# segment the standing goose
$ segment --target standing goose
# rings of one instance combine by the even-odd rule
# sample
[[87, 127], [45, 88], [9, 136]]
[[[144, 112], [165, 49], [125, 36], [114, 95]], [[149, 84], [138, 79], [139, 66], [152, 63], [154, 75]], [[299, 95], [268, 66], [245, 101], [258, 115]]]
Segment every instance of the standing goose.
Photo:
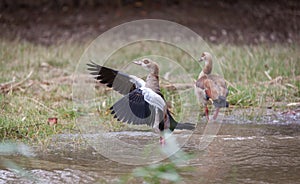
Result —
[[[155, 130], [159, 129], [161, 133], [166, 129], [174, 130], [178, 123], [174, 120], [169, 111], [163, 96], [161, 93], [159, 83], [159, 69], [157, 64], [153, 61], [149, 59], [145, 59], [138, 61], [134, 61], [134, 63], [141, 66], [149, 71], [149, 73], [145, 81], [135, 76], [126, 74], [116, 70], [102, 66], [96, 64], [92, 62], [86, 65], [89, 66], [88, 70], [92, 72], [90, 74], [97, 76], [94, 78], [101, 83], [113, 89], [118, 92], [124, 96], [119, 100], [110, 108], [111, 114], [114, 114], [114, 118], [116, 118], [120, 121], [127, 123], [138, 124], [146, 124], [153, 127]], [[160, 143], [163, 144], [164, 140], [162, 136], [160, 136]]]
[[213, 67], [211, 54], [207, 52], [204, 52], [201, 56], [200, 60], [198, 61], [200, 62], [204, 61], [205, 63], [204, 67], [200, 73], [195, 85], [195, 92], [197, 97], [199, 101], [203, 103], [205, 107], [205, 114], [208, 121], [209, 119], [209, 113], [207, 105], [208, 101], [211, 100], [216, 109], [214, 114], [213, 117], [214, 121], [217, 118], [219, 111], [220, 108], [229, 106], [229, 104], [226, 100], [227, 94], [228, 96], [228, 91], [225, 80], [221, 77], [216, 75], [211, 74], [212, 68]]

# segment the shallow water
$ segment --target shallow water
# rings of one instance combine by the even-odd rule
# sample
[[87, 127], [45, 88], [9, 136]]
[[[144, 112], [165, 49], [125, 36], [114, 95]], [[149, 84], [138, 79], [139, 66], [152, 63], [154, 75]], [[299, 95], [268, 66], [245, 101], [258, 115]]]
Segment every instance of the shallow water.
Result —
[[[298, 119], [290, 123], [257, 123], [253, 122], [249, 123], [233, 123], [229, 118], [222, 123], [212, 123], [212, 128], [218, 127], [219, 129], [216, 135], [213, 135], [210, 143], [203, 147], [199, 146], [203, 133], [207, 124], [203, 123], [199, 124], [187, 143], [181, 149], [187, 153], [193, 153], [193, 158], [186, 163], [193, 167], [193, 171], [180, 173], [183, 178], [182, 183], [300, 183], [300, 123]], [[49, 151], [37, 153], [37, 156], [29, 158], [20, 156], [1, 156], [2, 166], [0, 168], [0, 183], [5, 183], [9, 182], [14, 183], [82, 183], [113, 183], [118, 181], [120, 177], [131, 172], [137, 166], [131, 165], [125, 165], [108, 159], [100, 155], [93, 147], [86, 145], [84, 149], [77, 149], [78, 145], [74, 139], [80, 135], [60, 135], [53, 139], [56, 144], [48, 147]], [[144, 144], [146, 139], [157, 140], [157, 134], [150, 132], [123, 132], [119, 133], [108, 133], [106, 136], [119, 137], [135, 144]], [[7, 169], [3, 164], [7, 160], [14, 161], [17, 165], [26, 170], [27, 175], [18, 174], [11, 169]], [[175, 135], [178, 139], [188, 134], [185, 132], [180, 132]], [[94, 135], [85, 135], [92, 137]]]

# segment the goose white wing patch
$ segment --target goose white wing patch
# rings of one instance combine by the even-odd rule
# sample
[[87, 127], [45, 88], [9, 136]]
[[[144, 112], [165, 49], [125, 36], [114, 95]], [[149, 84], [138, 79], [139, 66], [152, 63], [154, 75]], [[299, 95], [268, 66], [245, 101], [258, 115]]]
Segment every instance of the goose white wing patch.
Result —
[[145, 81], [140, 78], [137, 77], [133, 75], [129, 75], [130, 79], [130, 82], [134, 83], [136, 86], [136, 88], [140, 88], [145, 86]]
[[145, 87], [141, 87], [142, 93], [146, 102], [147, 102], [151, 105], [158, 108], [159, 110], [164, 111], [164, 109], [166, 105], [166, 104], [163, 98], [159, 95], [149, 88]]

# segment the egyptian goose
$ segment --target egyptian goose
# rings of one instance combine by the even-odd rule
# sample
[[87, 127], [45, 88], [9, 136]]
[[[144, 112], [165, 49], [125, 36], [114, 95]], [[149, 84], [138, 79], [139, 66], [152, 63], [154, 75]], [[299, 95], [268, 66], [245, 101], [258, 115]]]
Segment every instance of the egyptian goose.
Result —
[[205, 114], [208, 121], [209, 119], [209, 113], [207, 105], [208, 101], [211, 100], [216, 109], [214, 114], [213, 117], [214, 121], [217, 118], [219, 111], [220, 108], [229, 106], [229, 104], [226, 100], [226, 98], [228, 94], [228, 90], [224, 78], [220, 77], [221, 76], [211, 74], [212, 68], [213, 66], [211, 53], [205, 52], [201, 55], [201, 57], [199, 61], [200, 62], [204, 61], [205, 63], [204, 67], [200, 73], [195, 85], [195, 92], [197, 97], [199, 101], [203, 103], [205, 107]]
[[146, 124], [161, 132], [160, 143], [164, 145], [164, 141], [162, 134], [165, 129], [169, 129], [173, 131], [177, 125], [177, 123], [170, 114], [163, 96], [161, 93], [159, 83], [159, 69], [157, 63], [149, 59], [144, 59], [139, 61], [134, 61], [134, 63], [141, 66], [149, 71], [149, 73], [145, 81], [135, 76], [126, 74], [116, 70], [98, 65], [92, 62], [88, 64], [89, 68], [88, 69], [92, 75], [96, 75], [95, 79], [106, 86], [110, 87], [124, 96], [119, 100], [110, 108], [111, 114], [120, 121], [127, 123], [138, 124]]

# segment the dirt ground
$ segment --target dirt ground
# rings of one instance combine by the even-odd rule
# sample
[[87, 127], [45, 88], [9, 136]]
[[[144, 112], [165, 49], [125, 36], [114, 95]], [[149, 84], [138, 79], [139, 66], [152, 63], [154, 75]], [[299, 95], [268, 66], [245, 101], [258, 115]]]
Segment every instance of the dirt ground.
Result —
[[232, 0], [212, 1], [117, 1], [122, 3], [113, 3], [107, 4], [103, 3], [84, 5], [79, 5], [71, 2], [82, 2], [80, 1], [65, 1], [65, 3], [55, 3], [23, 4], [18, 1], [15, 4], [9, 1], [2, 0], [0, 3], [0, 38], [8, 40], [20, 39], [44, 45], [57, 44], [67, 41], [88, 41], [94, 39], [103, 32], [113, 27], [131, 20], [151, 18], [170, 20], [186, 26], [198, 33], [205, 39], [214, 43], [254, 44], [261, 43], [300, 43], [299, 29], [300, 23], [300, 1], [295, 0], [281, 1], [257, 1], [252, 0], [244, 1]]

